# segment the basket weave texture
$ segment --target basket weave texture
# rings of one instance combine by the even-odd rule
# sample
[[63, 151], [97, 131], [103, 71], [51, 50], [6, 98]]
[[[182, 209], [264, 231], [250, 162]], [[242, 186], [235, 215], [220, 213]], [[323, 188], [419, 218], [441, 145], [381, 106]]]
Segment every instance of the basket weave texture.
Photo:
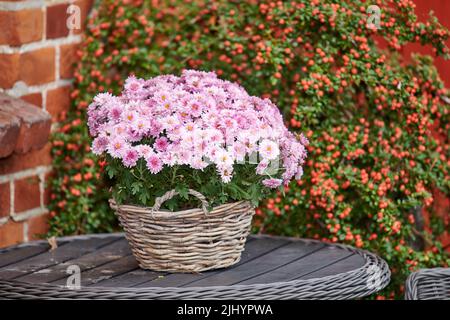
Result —
[[208, 204], [204, 196], [195, 190], [189, 189], [189, 194], [198, 198], [202, 204], [202, 209], [198, 208], [174, 212], [159, 209], [164, 202], [179, 194], [173, 189], [155, 200], [155, 205], [151, 208], [128, 205], [119, 205], [111, 198], [110, 205], [115, 211], [124, 230], [132, 251], [141, 268], [169, 272], [187, 272], [192, 273], [231, 266], [239, 261], [251, 226], [251, 221], [255, 211], [250, 202], [242, 201], [217, 206], [208, 212]]

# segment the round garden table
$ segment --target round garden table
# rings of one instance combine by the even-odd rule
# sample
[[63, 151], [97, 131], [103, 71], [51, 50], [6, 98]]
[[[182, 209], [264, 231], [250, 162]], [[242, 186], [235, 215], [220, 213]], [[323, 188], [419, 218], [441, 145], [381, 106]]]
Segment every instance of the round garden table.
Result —
[[380, 290], [388, 284], [390, 279], [390, 272], [386, 262], [374, 254], [348, 246], [325, 243], [313, 240], [257, 235], [249, 237], [240, 262], [229, 268], [194, 274], [156, 272], [140, 269], [123, 234], [101, 234], [58, 238], [56, 249], [51, 250], [47, 241], [37, 241], [0, 250], [0, 298], [5, 299], [349, 299], [367, 296]]

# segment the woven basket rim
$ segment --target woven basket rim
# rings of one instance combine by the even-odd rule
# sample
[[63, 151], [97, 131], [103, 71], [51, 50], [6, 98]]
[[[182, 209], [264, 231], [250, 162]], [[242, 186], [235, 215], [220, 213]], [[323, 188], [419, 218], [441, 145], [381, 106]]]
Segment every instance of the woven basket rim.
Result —
[[[134, 214], [140, 214], [145, 215], [152, 214], [154, 218], [172, 218], [184, 216], [188, 215], [191, 216], [199, 214], [206, 215], [201, 208], [194, 208], [177, 211], [171, 211], [164, 209], [155, 211], [151, 213], [153, 207], [139, 206], [140, 205], [127, 204], [117, 205], [114, 199], [112, 197], [109, 201], [111, 207], [115, 210], [126, 212], [131, 212]], [[214, 215], [215, 212], [231, 209], [236, 206], [243, 205], [247, 205], [250, 207], [254, 208], [250, 201], [246, 200], [241, 200], [239, 201], [227, 203], [212, 207], [212, 210], [208, 214]]]

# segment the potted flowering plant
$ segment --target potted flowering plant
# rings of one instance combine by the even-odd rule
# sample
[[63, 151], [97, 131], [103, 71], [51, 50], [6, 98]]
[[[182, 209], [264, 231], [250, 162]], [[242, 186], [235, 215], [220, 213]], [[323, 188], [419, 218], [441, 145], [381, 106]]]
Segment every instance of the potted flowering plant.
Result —
[[92, 145], [93, 152], [104, 157], [106, 162], [105, 174], [112, 191], [111, 207], [115, 210], [124, 229], [134, 254], [142, 268], [170, 271], [195, 272], [232, 265], [239, 260], [249, 231], [254, 208], [270, 189], [281, 187], [294, 178], [299, 179], [303, 173], [302, 166], [305, 160], [308, 141], [303, 135], [294, 135], [287, 130], [277, 107], [269, 100], [251, 96], [239, 85], [217, 78], [215, 73], [190, 70], [185, 70], [180, 77], [165, 75], [146, 80], [129, 77], [121, 96], [114, 96], [108, 93], [98, 94], [88, 109], [88, 124], [90, 133], [94, 138]]

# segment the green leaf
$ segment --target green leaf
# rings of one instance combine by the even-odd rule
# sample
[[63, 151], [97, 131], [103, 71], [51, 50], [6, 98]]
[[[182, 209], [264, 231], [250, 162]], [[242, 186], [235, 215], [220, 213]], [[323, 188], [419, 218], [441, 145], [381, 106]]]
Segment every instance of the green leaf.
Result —
[[179, 184], [175, 189], [179, 194], [181, 198], [188, 199], [189, 199], [189, 190], [188, 186], [184, 184]]
[[131, 183], [131, 191], [133, 195], [134, 195], [140, 192], [140, 191], [143, 187], [143, 186], [142, 182], [138, 181]]

